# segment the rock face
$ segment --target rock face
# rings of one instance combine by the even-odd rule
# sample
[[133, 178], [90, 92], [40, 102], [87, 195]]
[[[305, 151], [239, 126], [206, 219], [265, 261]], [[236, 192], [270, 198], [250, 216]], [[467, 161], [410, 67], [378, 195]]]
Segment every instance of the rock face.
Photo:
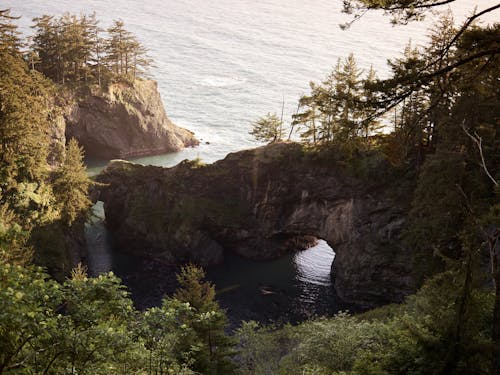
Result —
[[110, 85], [106, 92], [95, 93], [78, 98], [75, 103], [66, 108], [66, 138], [75, 137], [84, 148], [87, 156], [106, 158], [121, 158], [156, 154], [177, 151], [187, 146], [193, 146], [199, 144], [190, 131], [176, 126], [168, 119], [155, 81], [147, 80], [136, 80], [133, 84], [117, 83]]
[[405, 223], [409, 193], [403, 186], [404, 176], [398, 176], [392, 168], [374, 157], [365, 159], [366, 165], [355, 166], [304, 152], [299, 144], [283, 143], [227, 155], [225, 159], [210, 165], [202, 165], [186, 161], [172, 168], [163, 168], [137, 165], [121, 161], [113, 161], [97, 179], [107, 185], [101, 188], [99, 200], [104, 201], [106, 220], [123, 250], [150, 257], [169, 263], [192, 261], [205, 265], [221, 262], [225, 251], [232, 251], [251, 259], [264, 260], [278, 257], [311, 237], [324, 238], [337, 253], [333, 268], [335, 290], [341, 299], [360, 308], [370, 308], [384, 303], [400, 301], [412, 290], [410, 253], [401, 244], [400, 235]]

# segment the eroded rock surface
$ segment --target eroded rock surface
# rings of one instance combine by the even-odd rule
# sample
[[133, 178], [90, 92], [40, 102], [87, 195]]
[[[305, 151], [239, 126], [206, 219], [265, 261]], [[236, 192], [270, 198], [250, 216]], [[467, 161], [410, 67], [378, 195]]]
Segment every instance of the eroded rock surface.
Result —
[[96, 92], [80, 97], [65, 109], [66, 115], [66, 138], [75, 137], [84, 148], [87, 156], [106, 158], [123, 158], [163, 153], [177, 151], [185, 147], [199, 144], [192, 132], [174, 125], [167, 116], [155, 81], [149, 80], [136, 80], [132, 84], [124, 83], [111, 84], [105, 92]]
[[221, 262], [225, 251], [233, 251], [245, 257], [260, 260], [276, 258], [312, 237], [324, 238], [337, 252], [333, 270], [336, 291], [343, 300], [363, 309], [390, 302], [400, 301], [412, 290], [410, 253], [401, 245], [400, 236], [405, 224], [410, 192], [402, 186], [406, 180], [380, 159], [366, 157], [364, 165], [351, 165], [305, 152], [299, 144], [283, 143], [230, 154], [226, 158], [211, 165], [200, 165], [194, 162], [185, 161], [172, 168], [142, 166], [122, 161], [112, 161], [97, 179], [107, 185], [101, 188], [99, 200], [104, 201], [107, 222], [123, 250], [154, 258], [167, 263], [194, 261], [205, 266]]

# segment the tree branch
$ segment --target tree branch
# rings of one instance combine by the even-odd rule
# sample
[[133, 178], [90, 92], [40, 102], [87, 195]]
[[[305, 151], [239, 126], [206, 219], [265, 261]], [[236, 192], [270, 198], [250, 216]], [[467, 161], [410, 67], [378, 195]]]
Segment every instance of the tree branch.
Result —
[[473, 136], [466, 128], [464, 124], [464, 122], [463, 121], [461, 126], [464, 131], [467, 135], [476, 145], [479, 151], [481, 159], [481, 165], [487, 175], [496, 187], [500, 186], [499, 185], [498, 181], [491, 175], [486, 165], [486, 164], [482, 148], [482, 138], [475, 132]]
[[[410, 5], [412, 9], [427, 9], [439, 6], [448, 4], [457, 1], [455, 0], [443, 0], [443, 1], [432, 3], [414, 4]], [[381, 9], [385, 11], [391, 11], [404, 10], [409, 8], [409, 6], [407, 5], [403, 5], [399, 6], [374, 8], [371, 9]]]

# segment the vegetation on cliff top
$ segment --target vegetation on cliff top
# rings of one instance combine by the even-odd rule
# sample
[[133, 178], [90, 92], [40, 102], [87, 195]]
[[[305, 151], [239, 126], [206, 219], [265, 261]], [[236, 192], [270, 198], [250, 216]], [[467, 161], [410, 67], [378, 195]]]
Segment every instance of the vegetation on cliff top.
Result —
[[107, 30], [107, 35], [103, 33], [95, 14], [78, 16], [66, 14], [58, 18], [46, 15], [33, 19], [35, 34], [26, 56], [31, 68], [40, 71], [47, 77], [60, 84], [73, 85], [96, 83], [100, 86], [117, 79], [133, 79], [143, 76], [151, 61], [146, 54], [146, 49], [142, 46], [134, 35], [125, 29], [124, 22], [116, 19]]

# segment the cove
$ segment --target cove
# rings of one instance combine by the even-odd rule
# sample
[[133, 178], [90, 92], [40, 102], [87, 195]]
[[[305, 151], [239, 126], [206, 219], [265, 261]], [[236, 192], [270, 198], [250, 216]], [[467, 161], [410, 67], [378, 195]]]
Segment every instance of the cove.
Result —
[[[319, 240], [317, 245], [305, 250], [288, 253], [278, 259], [267, 261], [255, 261], [227, 252], [222, 264], [206, 268], [207, 279], [216, 284], [217, 300], [227, 312], [231, 328], [237, 328], [242, 321], [254, 320], [264, 323], [273, 322], [277, 323], [298, 322], [314, 316], [331, 315], [337, 311], [334, 291], [332, 287], [330, 273], [335, 254], [325, 241]], [[172, 294], [176, 286], [175, 274], [179, 268], [175, 266], [168, 266], [136, 256], [122, 253], [116, 246], [113, 236], [107, 229], [104, 222], [103, 202], [97, 202], [93, 209], [94, 216], [91, 222], [86, 225], [85, 235], [87, 243], [87, 256], [86, 261], [91, 277], [104, 272], [112, 271], [120, 277], [129, 289], [135, 304], [142, 309], [161, 304], [162, 296]]]

